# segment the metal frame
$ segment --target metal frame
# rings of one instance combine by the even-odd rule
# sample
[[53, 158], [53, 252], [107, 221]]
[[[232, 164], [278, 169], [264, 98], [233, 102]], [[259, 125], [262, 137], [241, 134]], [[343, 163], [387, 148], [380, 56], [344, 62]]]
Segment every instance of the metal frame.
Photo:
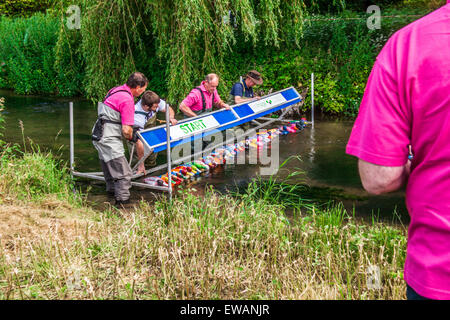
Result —
[[[196, 133], [170, 141], [170, 116], [169, 109], [166, 105], [165, 112], [166, 117], [167, 147], [167, 163], [158, 166], [147, 171], [148, 174], [167, 168], [169, 182], [171, 180], [171, 168], [172, 164], [176, 164], [184, 162], [185, 160], [194, 158], [200, 155], [209, 155], [213, 150], [219, 146], [233, 142], [237, 139], [245, 137], [249, 132], [257, 130], [274, 122], [281, 121], [289, 121], [284, 119], [285, 114], [293, 107], [293, 104], [284, 109], [279, 118], [270, 118], [260, 117], [255, 119], [267, 121], [263, 123], [253, 120], [250, 121], [258, 125], [246, 131], [244, 134], [214, 145], [208, 147], [201, 151], [171, 162], [171, 143], [187, 139], [200, 134], [217, 129], [221, 126], [206, 129]], [[76, 176], [86, 178], [97, 180], [104, 181], [103, 172], [96, 172], [86, 173], [74, 171], [74, 143], [73, 120], [73, 101], [69, 105], [70, 137], [70, 169], [72, 176]], [[159, 186], [153, 186], [143, 183], [131, 181], [131, 185], [134, 186], [168, 192], [171, 199], [172, 196], [172, 187], [170, 182], [167, 187]], [[144, 148], [144, 157], [134, 165], [133, 170], [137, 168], [140, 163], [144, 162], [153, 150], [143, 138]], [[234, 105], [231, 110], [237, 119], [225, 125], [229, 125], [246, 119], [255, 115], [250, 115], [240, 118], [233, 108], [248, 103], [247, 102]], [[293, 88], [300, 98], [303, 98], [294, 87], [290, 87], [265, 96], [268, 97], [289, 89]], [[311, 77], [312, 93], [312, 104], [314, 100], [314, 78], [312, 73]], [[178, 122], [179, 124], [184, 122], [191, 121], [198, 117], [192, 117]], [[135, 146], [133, 145], [130, 156], [130, 166], [132, 161]], [[131, 179], [135, 179], [143, 176], [143, 174], [134, 174]], [[205, 115], [197, 116], [201, 118], [223, 110], [218, 110]], [[314, 127], [314, 109], [312, 106], [312, 124]], [[147, 130], [153, 130], [157, 128], [165, 127], [163, 125]], [[283, 103], [288, 103], [297, 99], [292, 99]], [[164, 142], [155, 146], [163, 146]], [[269, 109], [259, 112], [261, 113], [265, 112]], [[137, 135], [141, 136], [140, 131]]]
[[[198, 132], [185, 136], [181, 138], [173, 139], [172, 142], [176, 142], [182, 140], [188, 139], [194, 136], [202, 134], [208, 131], [212, 131], [222, 126], [219, 125], [218, 126], [202, 130]], [[249, 102], [245, 102], [238, 104], [232, 106], [234, 107], [230, 110], [237, 118], [237, 119], [226, 124], [229, 125], [244, 120], [251, 117], [256, 115], [248, 115], [244, 117], [239, 117], [233, 109], [234, 108], [248, 103]], [[213, 112], [195, 117], [184, 119], [177, 123], [180, 124], [185, 122], [189, 122], [193, 120], [203, 118], [214, 114], [220, 112], [224, 111], [221, 109]], [[270, 94], [264, 97], [269, 97], [280, 93], [289, 89], [293, 89], [300, 98], [301, 96], [294, 87], [289, 87]], [[149, 146], [147, 142], [143, 138], [144, 148], [145, 150], [143, 159], [148, 151], [149, 155], [153, 148]], [[141, 134], [148, 131], [152, 131], [160, 128], [164, 126], [157, 126], [137, 133], [140, 138]], [[278, 106], [273, 106], [265, 110], [258, 112], [261, 113], [274, 108]], [[296, 99], [292, 99], [285, 102], [282, 104], [286, 104], [293, 101], [298, 99], [297, 97]], [[161, 143], [154, 146], [155, 148], [164, 145], [164, 143]]]
[[[74, 137], [73, 128], [73, 102], [70, 102], [69, 107], [70, 134], [70, 168], [72, 176], [82, 177], [96, 180], [105, 181], [105, 179], [103, 176], [103, 172], [84, 173], [75, 171], [74, 168], [74, 145], [73, 141]], [[147, 184], [133, 181], [131, 181], [131, 185], [146, 188], [163, 191], [169, 193], [169, 197], [172, 198], [172, 187], [169, 182], [168, 187], [158, 186], [151, 186]], [[169, 112], [169, 108], [166, 107], [166, 128], [168, 133], [168, 137], [170, 137], [170, 124], [169, 120], [170, 116]], [[170, 139], [167, 139], [168, 160], [170, 158], [170, 153], [171, 143]], [[169, 177], [169, 181], [171, 181], [171, 164], [169, 160], [167, 166]], [[132, 154], [134, 150], [134, 144], [132, 148]], [[132, 160], [132, 155], [131, 153], [130, 164]], [[136, 177], [133, 176], [132, 179]]]
[[[195, 158], [200, 155], [205, 156], [209, 155], [214, 149], [220, 146], [230, 143], [234, 142], [234, 140], [242, 138], [247, 136], [249, 132], [255, 131], [274, 122], [283, 121], [282, 117], [283, 117], [292, 106], [288, 106], [279, 118], [269, 119], [271, 120], [266, 122], [248, 130], [243, 134], [232, 138], [222, 142], [210, 146], [203, 150], [198, 152], [176, 160], [172, 161], [172, 164], [178, 164], [183, 162], [189, 159]], [[156, 167], [150, 169], [146, 172], [151, 173], [156, 172], [163, 169], [167, 164], [163, 164]], [[140, 177], [144, 174], [136, 175], [136, 176]]]

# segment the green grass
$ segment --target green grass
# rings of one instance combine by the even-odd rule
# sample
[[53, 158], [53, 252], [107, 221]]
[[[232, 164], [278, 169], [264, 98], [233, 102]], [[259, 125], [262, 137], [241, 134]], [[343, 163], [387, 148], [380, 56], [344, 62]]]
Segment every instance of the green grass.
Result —
[[[384, 225], [357, 225], [341, 206], [324, 211], [312, 209], [307, 217], [289, 220], [284, 216], [282, 207], [261, 201], [240, 200], [208, 191], [204, 199], [185, 193], [177, 195], [171, 204], [164, 199], [152, 205], [142, 202], [138, 208], [122, 215], [91, 211], [79, 222], [81, 231], [74, 239], [67, 239], [64, 235], [40, 236], [30, 239], [19, 237], [12, 239], [13, 251], [2, 246], [0, 269], [4, 276], [0, 290], [1, 298], [16, 299], [267, 299], [403, 299], [404, 285], [401, 275], [406, 246], [405, 231]], [[382, 290], [370, 290], [367, 286], [368, 276], [367, 271], [370, 265], [380, 266], [382, 276]]]
[[38, 146], [31, 143], [32, 152], [22, 152], [19, 146], [15, 145], [5, 144], [0, 151], [0, 193], [5, 197], [11, 197], [20, 201], [41, 201], [53, 197], [61, 201], [65, 201], [73, 205], [80, 205], [82, 200], [80, 195], [74, 192], [75, 186], [65, 162], [61, 160], [50, 152], [45, 153], [40, 151]]
[[[272, 194], [279, 192], [274, 198], [255, 193], [255, 185], [240, 195], [221, 195], [209, 189], [202, 198], [181, 189], [171, 202], [163, 197], [154, 203], [141, 202], [134, 208], [123, 212], [113, 208], [102, 211], [94, 210], [72, 194], [72, 182], [67, 170], [52, 155], [33, 152], [2, 156], [0, 182], [0, 299], [403, 299], [405, 287], [402, 275], [406, 246], [406, 229], [374, 222], [370, 224], [359, 222], [340, 205], [321, 206], [296, 204], [301, 212], [288, 219], [282, 197], [297, 189], [269, 189]], [[376, 290], [367, 286], [370, 277], [369, 268], [376, 265], [381, 271], [381, 288]], [[58, 199], [53, 205], [48, 199]]]

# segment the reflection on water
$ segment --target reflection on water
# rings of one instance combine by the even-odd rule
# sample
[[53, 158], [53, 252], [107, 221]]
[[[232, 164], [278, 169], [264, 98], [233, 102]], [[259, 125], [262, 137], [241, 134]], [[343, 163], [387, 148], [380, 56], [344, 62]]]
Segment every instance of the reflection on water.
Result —
[[[10, 92], [0, 91], [0, 96], [6, 97], [5, 109], [4, 136], [4, 140], [10, 142], [23, 143], [22, 134], [19, 123], [20, 119], [23, 123], [25, 137], [29, 138], [43, 150], [52, 150], [62, 155], [64, 159], [69, 159], [69, 99], [57, 98], [51, 98], [31, 96], [22, 96], [12, 95]], [[90, 135], [91, 130], [97, 116], [95, 106], [91, 102], [84, 100], [74, 100], [74, 107], [75, 159], [76, 167], [83, 170], [89, 171], [93, 170], [98, 172], [98, 158], [95, 150], [92, 145]]]
[[310, 149], [309, 153], [308, 154], [309, 161], [310, 163], [314, 163], [315, 157], [315, 127], [311, 127], [309, 131], [310, 131], [309, 137]]
[[[301, 170], [304, 174], [296, 176], [292, 182], [306, 183], [312, 186], [337, 188], [348, 194], [365, 197], [366, 200], [344, 200], [347, 209], [352, 211], [354, 207], [357, 216], [369, 216], [373, 213], [382, 219], [391, 221], [394, 209], [405, 224], [409, 219], [404, 202], [404, 192], [398, 192], [383, 196], [369, 196], [362, 188], [357, 169], [357, 159], [345, 154], [345, 147], [352, 128], [353, 121], [339, 121], [321, 120], [316, 118], [315, 128], [309, 128], [299, 133], [280, 136], [279, 157], [280, 164], [293, 155], [301, 159], [294, 158], [287, 162], [282, 169], [277, 172], [276, 178], [285, 179], [291, 172]], [[17, 96], [5, 91], [0, 91], [0, 96], [6, 97], [4, 132], [4, 140], [22, 144], [22, 135], [18, 120], [23, 121], [25, 135], [45, 150], [52, 150], [61, 154], [64, 159], [69, 159], [69, 99]], [[100, 171], [97, 153], [92, 144], [90, 134], [97, 115], [95, 104], [85, 100], [74, 100], [75, 165], [78, 171]], [[215, 171], [207, 177], [203, 177], [188, 188], [195, 188], [199, 194], [208, 185], [213, 185], [216, 190], [223, 192], [244, 187], [260, 173], [260, 166], [255, 164], [238, 165], [234, 164]], [[93, 198], [98, 202], [108, 201], [101, 184], [95, 183], [93, 189]], [[153, 194], [146, 190], [135, 189], [132, 197], [136, 199], [142, 198], [149, 199], [153, 198]], [[164, 162], [164, 152], [158, 156], [158, 162]]]

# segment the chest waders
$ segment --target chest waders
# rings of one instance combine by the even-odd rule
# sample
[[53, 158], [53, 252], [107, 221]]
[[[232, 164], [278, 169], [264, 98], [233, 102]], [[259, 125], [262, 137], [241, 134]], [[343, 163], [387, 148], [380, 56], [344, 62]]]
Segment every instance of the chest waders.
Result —
[[[157, 112], [154, 112], [152, 116], [148, 117], [149, 113], [151, 112], [135, 111], [135, 113], [140, 114], [146, 116], [146, 122], [143, 129], [147, 129], [156, 126], [157, 114]], [[147, 158], [145, 161], [145, 164], [150, 167], [152, 167], [156, 166], [156, 163], [157, 153], [152, 152]], [[137, 153], [133, 153], [136, 157], [137, 160]]]
[[[203, 92], [200, 87], [197, 87], [193, 89], [195, 89], [199, 91], [201, 95], [202, 101], [202, 109], [196, 111], [192, 110], [197, 116], [209, 113], [210, 112], [211, 112], [214, 106], [214, 101], [215, 95], [213, 91], [212, 98], [211, 108], [206, 109], [206, 103], [205, 96]], [[191, 118], [188, 116], [184, 115], [184, 118]]]
[[152, 116], [148, 118], [148, 119], [145, 124], [144, 129], [148, 129], [149, 128], [154, 127], [156, 126], [157, 114], [155, 111]]
[[[156, 166], [157, 162], [156, 164], [157, 153], [153, 152], [148, 156], [148, 157], [145, 162], [148, 166], [152, 167]], [[149, 128], [154, 127], [156, 126], [157, 114], [155, 111], [154, 113], [147, 121], [144, 127], [145, 129]]]
[[[215, 96], [214, 92], [212, 93], [211, 104], [211, 108], [206, 109], [206, 101], [205, 96], [203, 92], [200, 87], [197, 87], [193, 89], [195, 89], [199, 91], [201, 95], [202, 101], [202, 109], [196, 111], [192, 110], [197, 116], [206, 114], [211, 112], [212, 111], [215, 104], [214, 103]], [[202, 148], [205, 149], [212, 141], [204, 141], [202, 138]], [[194, 141], [191, 141], [191, 155], [196, 153]], [[191, 118], [185, 115], [184, 117], [187, 118]]]
[[117, 158], [125, 155], [124, 148], [122, 138], [122, 132], [121, 117], [120, 113], [114, 110], [108, 106], [101, 102], [99, 102], [98, 107], [98, 117], [101, 122], [103, 122], [103, 133], [99, 141], [93, 141], [94, 146], [98, 150], [100, 159], [106, 162]]
[[[157, 112], [154, 112], [150, 117], [149, 115], [153, 112], [151, 111], [147, 112], [138, 110], [140, 111], [135, 111], [135, 114], [137, 114], [145, 116], [146, 121], [144, 125], [144, 128], [136, 127], [138, 131], [156, 126], [157, 114]], [[151, 167], [157, 166], [156, 165], [156, 163], [157, 153], [152, 152], [150, 154], [145, 161], [145, 165]], [[138, 153], [137, 152], [133, 152], [133, 159], [139, 161]], [[127, 141], [128, 149], [131, 150], [133, 146], [131, 142]]]
[[[251, 124], [252, 123], [249, 122], [242, 124], [234, 128], [228, 129], [236, 135], [238, 135], [238, 130], [242, 130], [246, 131], [250, 129], [251, 128]], [[245, 79], [242, 80], [238, 82], [242, 85], [243, 91], [243, 96], [241, 97], [248, 98], [253, 98], [254, 96], [253, 92], [247, 88], [246, 90], [246, 87], [244, 83]], [[235, 100], [235, 96], [231, 94], [231, 92], [230, 91], [228, 103], [230, 105], [234, 105], [236, 104]], [[249, 93], [249, 97], [246, 96], [246, 93]]]
[[[243, 89], [243, 96], [241, 97], [247, 98], [253, 98], [254, 94], [249, 90], [247, 91], [250, 92], [250, 96], [248, 97], [246, 95], [246, 86], [244, 84], [245, 79], [244, 79], [239, 82], [242, 85]], [[234, 105], [236, 104], [235, 100], [235, 96], [230, 93], [229, 95], [228, 104], [230, 105]]]
[[[131, 169], [125, 157], [125, 152], [122, 137], [122, 131], [121, 116], [119, 112], [114, 110], [103, 102], [99, 102], [98, 107], [98, 121], [103, 120], [102, 134], [99, 140], [93, 140], [93, 146], [97, 149], [106, 184], [106, 189], [108, 193], [113, 193], [117, 201], [128, 201], [130, 196], [129, 190], [131, 187], [131, 178], [132, 174]], [[130, 92], [123, 90], [119, 90], [113, 93], [110, 93], [106, 96], [104, 101], [110, 96], [121, 91]], [[93, 132], [98, 124], [94, 125]]]

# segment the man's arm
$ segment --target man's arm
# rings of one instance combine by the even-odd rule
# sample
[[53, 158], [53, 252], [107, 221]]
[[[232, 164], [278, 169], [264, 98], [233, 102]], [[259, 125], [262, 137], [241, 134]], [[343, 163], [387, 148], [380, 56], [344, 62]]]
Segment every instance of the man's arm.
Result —
[[169, 118], [170, 118], [169, 120], [172, 125], [176, 125], [178, 121], [175, 118], [175, 113], [173, 109], [169, 105]]
[[244, 92], [244, 88], [243, 83], [238, 83], [234, 84], [230, 93], [234, 98], [235, 105], [236, 104], [238, 104], [252, 101], [257, 99], [257, 97], [251, 98], [249, 98], [245, 97]]
[[411, 162], [408, 160], [404, 166], [394, 167], [381, 166], [359, 159], [358, 164], [360, 177], [364, 188], [367, 192], [377, 195], [397, 190], [405, 184], [409, 176]]
[[[169, 106], [169, 118], [170, 118], [169, 120], [172, 125], [176, 125], [177, 124], [177, 120], [175, 118], [175, 113], [172, 107]], [[165, 109], [161, 109], [160, 112], [165, 112]], [[181, 109], [181, 106], [180, 107]]]
[[186, 115], [190, 117], [195, 117], [196, 115], [196, 113], [192, 111], [189, 107], [184, 104], [184, 102], [182, 102], [179, 107], [180, 111], [181, 111]]
[[122, 133], [126, 140], [132, 140], [133, 134], [133, 127], [128, 125], [122, 125]]
[[[122, 102], [119, 106], [122, 122], [122, 133], [124, 138], [131, 141], [133, 137], [133, 127], [135, 111], [134, 99], [130, 97], [126, 97], [128, 98]], [[128, 123], [126, 124], [123, 123]]]
[[234, 96], [234, 100], [236, 104], [247, 102], [253, 101], [258, 99], [257, 97], [251, 98], [247, 98], [238, 96]]
[[221, 99], [218, 103], [218, 105], [222, 108], [226, 108], [224, 109], [230, 110], [230, 106], [223, 101]]

